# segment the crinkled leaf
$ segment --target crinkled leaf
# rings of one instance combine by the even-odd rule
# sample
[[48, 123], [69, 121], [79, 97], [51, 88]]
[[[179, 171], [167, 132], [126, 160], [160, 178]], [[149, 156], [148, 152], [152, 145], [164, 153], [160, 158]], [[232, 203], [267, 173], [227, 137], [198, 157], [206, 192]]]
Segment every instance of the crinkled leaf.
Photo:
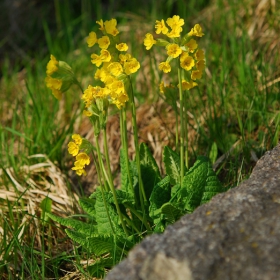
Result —
[[167, 224], [171, 224], [178, 220], [184, 213], [179, 209], [175, 207], [175, 206], [168, 202], [163, 205], [162, 204], [161, 210], [160, 208], [162, 214], [164, 215], [164, 219], [166, 220]]
[[156, 162], [147, 146], [143, 143], [141, 143], [140, 146], [140, 157], [141, 175], [145, 192], [147, 200], [149, 198], [154, 187], [161, 179], [159, 169]]
[[173, 185], [180, 182], [180, 159], [179, 155], [170, 148], [171, 147], [166, 146], [164, 147], [163, 156], [163, 160], [165, 168], [166, 173], [170, 178], [170, 183]]
[[164, 178], [154, 186], [150, 199], [149, 214], [150, 216], [154, 221], [156, 225], [156, 223], [157, 218], [158, 220], [160, 213], [156, 211], [159, 210], [163, 204], [169, 201], [171, 196], [170, 180], [169, 175]]
[[[119, 225], [119, 219], [115, 206], [110, 203], [112, 196], [113, 196], [111, 192], [104, 192], [104, 198], [106, 203], [106, 207], [105, 207], [102, 193], [101, 188], [97, 188], [95, 192], [94, 191], [94, 196], [96, 199], [95, 207], [96, 213], [96, 219], [98, 232], [100, 235], [117, 234], [121, 235], [124, 234], [123, 230]], [[111, 224], [110, 222], [111, 219]]]
[[133, 192], [131, 188], [129, 183], [129, 179], [128, 174], [132, 175], [131, 176], [133, 186], [133, 190], [134, 189], [138, 182], [138, 174], [136, 164], [134, 161], [129, 161], [129, 172], [128, 170], [126, 161], [125, 152], [122, 148], [120, 151], [120, 158], [121, 178], [121, 190], [125, 191], [133, 195]]
[[216, 194], [224, 191], [224, 190], [214, 171], [213, 170], [209, 159], [203, 156], [199, 156], [193, 167], [186, 173], [183, 179], [183, 183], [180, 192], [180, 196], [177, 196], [184, 201], [185, 206], [184, 208], [189, 211], [193, 211], [197, 207], [202, 204], [210, 200]]
[[83, 210], [87, 213], [93, 218], [95, 217], [95, 200], [90, 198], [80, 198], [79, 201], [79, 203]]
[[95, 225], [92, 223], [86, 223], [75, 219], [69, 218], [65, 218], [59, 217], [50, 213], [45, 214], [54, 221], [64, 226], [70, 227], [76, 230], [77, 232], [82, 233], [88, 234], [88, 236], [97, 232], [97, 230], [96, 225]]

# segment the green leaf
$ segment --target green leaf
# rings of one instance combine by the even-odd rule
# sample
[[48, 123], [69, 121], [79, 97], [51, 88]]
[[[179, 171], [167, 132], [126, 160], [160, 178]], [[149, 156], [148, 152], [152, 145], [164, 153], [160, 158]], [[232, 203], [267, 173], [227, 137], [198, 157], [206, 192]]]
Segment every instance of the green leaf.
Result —
[[169, 201], [171, 196], [170, 180], [169, 176], [164, 177], [160, 182], [155, 185], [151, 195], [150, 198], [149, 214], [152, 219], [154, 220], [155, 224], [158, 219], [160, 214], [157, 210], [159, 210], [163, 204]]
[[131, 179], [132, 177], [133, 188], [135, 188], [138, 182], [138, 174], [136, 164], [134, 161], [129, 161], [129, 171], [127, 168], [125, 153], [125, 152], [122, 148], [120, 151], [120, 159], [121, 177], [121, 190], [123, 190], [133, 195], [132, 191], [129, 185], [128, 171], [129, 173], [130, 171]]
[[74, 229], [78, 232], [87, 234], [89, 236], [97, 232], [96, 226], [93, 224], [83, 222], [75, 219], [69, 218], [65, 218], [59, 217], [50, 213], [47, 213], [47, 216], [54, 221], [64, 226], [70, 227]]
[[[154, 187], [161, 179], [160, 172], [156, 162], [147, 146], [143, 143], [141, 143], [140, 146], [140, 157], [141, 175], [145, 192], [146, 194], [147, 199], [149, 199]], [[136, 193], [140, 193], [137, 190]]]
[[199, 156], [193, 167], [186, 173], [183, 179], [183, 183], [178, 198], [182, 200], [185, 204], [184, 208], [187, 210], [192, 212], [195, 208], [204, 203], [208, 202], [212, 197], [218, 193], [225, 191], [212, 168], [210, 161], [205, 156]]
[[179, 155], [170, 148], [171, 147], [166, 146], [164, 147], [163, 156], [163, 160], [165, 168], [166, 173], [170, 178], [170, 183], [173, 185], [180, 182], [180, 159]]
[[95, 217], [95, 200], [90, 198], [80, 198], [79, 201], [79, 203], [82, 209], [86, 212], [93, 218]]
[[211, 147], [210, 153], [209, 154], [209, 158], [212, 164], [214, 164], [216, 162], [218, 153], [218, 148], [216, 142], [213, 142], [212, 146]]
[[[115, 206], [110, 203], [110, 200], [111, 202], [113, 196], [111, 192], [104, 192], [104, 196], [105, 202], [104, 202], [102, 193], [101, 188], [97, 188], [95, 192], [94, 191], [94, 196], [96, 199], [95, 208], [96, 214], [96, 218], [98, 233], [102, 235], [103, 233], [104, 235], [111, 234], [117, 234], [121, 235], [124, 234], [123, 230], [119, 225], [119, 219]], [[106, 207], [105, 205], [104, 203], [106, 203]]]
[[184, 213], [179, 209], [175, 207], [175, 206], [168, 202], [163, 205], [162, 204], [161, 210], [160, 208], [162, 214], [163, 214], [165, 219], [168, 224], [171, 224], [178, 220]]
[[52, 201], [49, 197], [46, 197], [41, 201], [40, 206], [41, 210], [42, 208], [41, 217], [43, 223], [47, 222], [49, 218], [46, 214], [46, 213], [50, 213], [51, 211], [52, 205]]

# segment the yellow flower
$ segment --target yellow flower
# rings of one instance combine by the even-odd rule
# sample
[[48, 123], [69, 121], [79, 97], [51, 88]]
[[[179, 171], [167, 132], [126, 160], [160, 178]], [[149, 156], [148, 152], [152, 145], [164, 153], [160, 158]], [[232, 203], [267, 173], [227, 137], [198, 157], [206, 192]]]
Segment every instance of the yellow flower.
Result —
[[82, 152], [83, 153], [79, 153], [76, 157], [76, 160], [78, 165], [81, 166], [89, 165], [90, 163], [90, 158], [87, 154]]
[[183, 30], [181, 26], [185, 25], [184, 24], [184, 20], [179, 17], [178, 15], [174, 15], [172, 18], [168, 18], [166, 22], [168, 26], [172, 27], [170, 32], [166, 34], [169, 38], [179, 37], [181, 32]]
[[73, 133], [72, 138], [76, 144], [80, 146], [81, 145], [83, 140], [82, 141], [82, 137], [78, 134], [74, 134]]
[[156, 26], [155, 24], [156, 31], [154, 31], [158, 34], [162, 33], [163, 34], [167, 34], [168, 30], [168, 29], [165, 25], [163, 18], [161, 21], [156, 20]]
[[201, 71], [197, 70], [193, 70], [191, 74], [191, 78], [192, 80], [201, 79], [202, 73]]
[[121, 64], [118, 62], [114, 62], [110, 64], [109, 65], [107, 68], [110, 73], [114, 76], [116, 77], [123, 73], [123, 69]]
[[137, 71], [140, 67], [140, 63], [135, 59], [137, 58], [132, 58], [132, 59], [124, 63], [124, 70], [126, 75], [129, 75], [133, 73], [137, 72]]
[[167, 62], [161, 62], [159, 65], [159, 69], [163, 71], [165, 73], [167, 73], [171, 71], [171, 67], [169, 63]]
[[72, 170], [75, 170], [77, 175], [81, 176], [82, 175], [86, 175], [86, 173], [84, 169], [84, 165], [80, 164], [82, 163], [78, 161], [75, 161], [74, 166], [73, 168], [72, 166]]
[[166, 48], [167, 50], [167, 54], [172, 57], [175, 58], [179, 56], [182, 52], [182, 49], [178, 46], [180, 45], [174, 44], [169, 44], [169, 46], [168, 44]]
[[104, 24], [102, 18], [100, 21], [96, 21], [97, 24], [101, 26], [100, 27], [99, 30], [103, 31], [104, 29]]
[[198, 45], [194, 39], [192, 39], [187, 43], [184, 45], [187, 46], [189, 51], [189, 52], [193, 53], [195, 50], [196, 48], [197, 50]]
[[110, 62], [111, 58], [110, 52], [106, 50], [102, 49], [101, 51], [100, 58], [102, 62]]
[[85, 170], [83, 169], [78, 169], [77, 168], [76, 173], [78, 176], [84, 175], [85, 177], [87, 174]]
[[60, 100], [62, 97], [62, 92], [60, 90], [52, 89], [52, 93], [56, 99]]
[[151, 49], [154, 44], [156, 44], [156, 40], [154, 40], [153, 35], [149, 33], [147, 33], [144, 40], [144, 44], [147, 50]]
[[50, 60], [47, 65], [46, 75], [47, 73], [47, 75], [51, 75], [52, 74], [58, 70], [58, 63], [59, 63], [53, 55], [50, 55]]
[[87, 41], [88, 47], [91, 47], [95, 45], [97, 41], [97, 37], [95, 32], [90, 32], [88, 37], [87, 38], [86, 43]]
[[116, 19], [112, 19], [109, 21], [105, 21], [104, 26], [105, 24], [105, 31], [109, 34], [115, 36], [119, 33], [119, 32], [116, 27], [117, 26], [117, 22]]
[[159, 90], [161, 94], [164, 94], [165, 90], [164, 82], [161, 82], [159, 85]]
[[194, 36], [201, 37], [205, 34], [203, 32], [202, 34], [202, 29], [200, 25], [199, 24], [195, 24], [195, 25], [188, 34], [188, 36]]
[[121, 43], [116, 45], [117, 50], [122, 51], [127, 51], [128, 49], [128, 45], [125, 43]]
[[182, 83], [182, 89], [184, 90], [188, 90], [198, 85], [197, 83], [192, 81], [188, 82], [185, 80], [183, 80]]
[[83, 110], [83, 115], [89, 117], [93, 115], [93, 113], [91, 113], [91, 112], [87, 110]]
[[107, 49], [110, 44], [110, 40], [108, 36], [104, 36], [102, 37], [97, 41], [100, 48], [103, 49]]
[[172, 28], [172, 29], [169, 33], [165, 34], [170, 38], [173, 38], [180, 37], [180, 33], [182, 32], [182, 28], [180, 27], [174, 27], [176, 28]]
[[205, 58], [204, 51], [200, 49], [198, 49], [195, 54], [195, 56], [196, 60], [201, 61], [199, 60], [204, 60]]
[[119, 57], [121, 63], [123, 63], [129, 60], [131, 60], [132, 56], [129, 54], [120, 54]]
[[168, 18], [166, 22], [168, 26], [169, 26], [173, 29], [178, 28], [176, 27], [180, 27], [184, 25], [184, 19], [179, 19], [181, 18], [177, 15], [175, 15], [171, 18]]
[[[110, 90], [112, 91], [111, 93], [112, 97], [117, 98], [118, 95], [120, 94], [125, 92], [124, 82], [123, 84], [123, 82], [119, 80], [115, 80], [114, 82], [110, 84]], [[116, 93], [117, 95], [115, 95]]]
[[203, 71], [205, 68], [205, 60], [201, 60], [196, 63], [196, 68], [201, 71]]
[[75, 143], [71, 141], [68, 143], [68, 150], [69, 154], [73, 155], [71, 156], [76, 156], [79, 152], [79, 146]]
[[194, 66], [195, 64], [194, 59], [185, 52], [184, 51], [180, 57], [180, 66], [187, 71], [191, 70]]
[[96, 54], [93, 53], [91, 56], [91, 58], [92, 60], [90, 61], [98, 67], [102, 64], [102, 61], [100, 56]]
[[53, 89], [60, 90], [63, 83], [61, 79], [52, 78], [51, 76], [47, 76], [45, 79], [46, 86], [51, 89]]

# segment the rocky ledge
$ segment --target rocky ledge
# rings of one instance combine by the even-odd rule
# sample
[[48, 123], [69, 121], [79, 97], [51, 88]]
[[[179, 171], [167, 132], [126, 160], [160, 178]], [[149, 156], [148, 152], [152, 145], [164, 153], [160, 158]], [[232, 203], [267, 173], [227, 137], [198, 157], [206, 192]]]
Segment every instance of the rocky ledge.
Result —
[[162, 235], [154, 234], [145, 239], [131, 251], [127, 258], [114, 268], [107, 276], [106, 280], [123, 280], [127, 279], [140, 280], [201, 280], [225, 280], [244, 279], [265, 280], [280, 279], [280, 151], [280, 144], [272, 150], [266, 153], [257, 163], [249, 179], [227, 192], [216, 196], [208, 203], [199, 207], [193, 213], [183, 217], [173, 225], [168, 227]]

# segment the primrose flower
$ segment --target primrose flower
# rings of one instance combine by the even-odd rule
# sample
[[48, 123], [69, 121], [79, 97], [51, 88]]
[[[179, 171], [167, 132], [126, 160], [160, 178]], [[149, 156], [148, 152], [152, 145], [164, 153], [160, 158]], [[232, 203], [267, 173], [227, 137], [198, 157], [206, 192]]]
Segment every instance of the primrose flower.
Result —
[[182, 19], [180, 19], [180, 17], [176, 15], [175, 14], [172, 18], [168, 18], [166, 22], [168, 26], [172, 27], [171, 28], [171, 31], [169, 33], [165, 34], [170, 38], [180, 37], [180, 34], [182, 31], [183, 30], [181, 26], [185, 25], [184, 24], [184, 20]]
[[184, 24], [184, 19], [179, 19], [181, 18], [177, 15], [175, 15], [171, 18], [168, 18], [166, 22], [168, 26], [169, 26], [173, 29], [178, 28], [176, 27], [180, 27], [181, 29], [182, 32], [182, 28], [181, 26], [185, 25]]
[[205, 34], [203, 32], [202, 34], [202, 29], [200, 25], [199, 24], [195, 24], [195, 25], [188, 34], [188, 36], [194, 36], [201, 37]]
[[126, 75], [129, 75], [133, 73], [137, 72], [137, 71], [140, 67], [140, 63], [135, 59], [137, 58], [132, 58], [132, 59], [124, 63], [124, 70]]
[[182, 50], [179, 46], [178, 44], [170, 44], [166, 46], [167, 52], [168, 55], [174, 58], [178, 57], [182, 52]]
[[192, 81], [192, 80], [189, 82], [185, 80], [182, 80], [182, 89], [185, 90], [189, 90], [194, 87], [198, 85], [197, 83]]
[[198, 49], [195, 54], [195, 56], [196, 60], [201, 61], [199, 60], [204, 60], [205, 58], [204, 51], [200, 49]]
[[61, 79], [52, 78], [51, 76], [47, 76], [45, 79], [46, 86], [50, 89], [52, 90], [52, 93], [59, 101], [62, 97], [62, 91], [60, 90], [62, 86], [63, 83]]
[[113, 62], [109, 64], [107, 68], [110, 73], [114, 76], [116, 77], [123, 73], [123, 69], [122, 65], [118, 62]]
[[193, 53], [196, 49], [197, 49], [198, 45], [194, 39], [191, 39], [187, 44], [186, 42], [185, 46], [188, 47], [189, 52]]
[[165, 90], [164, 82], [161, 82], [159, 85], [159, 90], [161, 94], [164, 94]]
[[68, 150], [69, 154], [73, 155], [71, 156], [76, 156], [79, 152], [79, 146], [75, 143], [71, 141], [71, 142], [68, 143]]
[[159, 33], [166, 34], [168, 33], [168, 29], [165, 24], [164, 20], [163, 19], [160, 21], [156, 20], [155, 29], [156, 27], [156, 34], [161, 34]]
[[78, 83], [73, 72], [71, 68], [67, 63], [63, 61], [59, 61], [52, 55], [51, 54], [50, 59], [50, 60], [47, 65], [46, 70], [47, 77], [45, 78], [45, 82], [47, 87], [52, 90], [52, 94], [58, 99], [61, 99], [62, 95], [62, 93], [66, 91], [73, 83]]
[[195, 63], [194, 58], [193, 60], [192, 56], [189, 56], [189, 54], [185, 52], [184, 51], [180, 57], [180, 66], [187, 71], [191, 70], [194, 67]]
[[197, 70], [193, 70], [191, 74], [191, 78], [192, 80], [201, 79], [202, 73], [201, 71]]
[[46, 73], [47, 75], [51, 75], [58, 70], [58, 62], [54, 56], [52, 54], [50, 57], [50, 61], [48, 62], [47, 67]]
[[116, 45], [116, 49], [120, 51], [127, 51], [128, 49], [128, 47], [126, 43], [121, 43]]
[[153, 35], [149, 33], [147, 33], [144, 40], [144, 45], [145, 45], [147, 50], [151, 49], [154, 44], [156, 44], [156, 40], [154, 40]]
[[91, 47], [95, 45], [97, 41], [97, 37], [95, 32], [90, 32], [88, 37], [87, 37], [86, 41], [88, 45], [88, 47]]
[[80, 147], [82, 143], [82, 139], [80, 135], [78, 134], [74, 134], [73, 133], [72, 138], [74, 141], [70, 141], [68, 144], [68, 149], [69, 155], [70, 153], [73, 157], [74, 156], [78, 155]]
[[196, 63], [196, 68], [201, 71], [203, 71], [205, 68], [205, 60], [201, 60]]
[[96, 54], [93, 53], [91, 56], [92, 61], [91, 59], [92, 64], [95, 64], [98, 68], [102, 63], [102, 61], [100, 56]]
[[170, 62], [161, 62], [159, 65], [159, 69], [163, 71], [165, 73], [171, 72], [171, 67], [169, 63]]
[[105, 30], [107, 33], [108, 34], [115, 36], [118, 34], [119, 34], [119, 32], [116, 27], [117, 26], [117, 22], [116, 19], [112, 19], [109, 21], [105, 21], [104, 26], [105, 26]]
[[72, 138], [76, 144], [80, 146], [82, 143], [82, 137], [78, 134], [74, 134], [73, 133]]
[[100, 25], [99, 31], [100, 30], [102, 31], [105, 30], [104, 23], [102, 19], [100, 21], [96, 21], [97, 24]]
[[110, 40], [108, 36], [104, 36], [100, 38], [99, 38], [97, 42], [98, 42], [98, 44], [101, 49], [107, 49], [110, 44]]
[[103, 63], [104, 62], [110, 62], [111, 58], [111, 55], [109, 51], [102, 49], [101, 52], [100, 57]]

